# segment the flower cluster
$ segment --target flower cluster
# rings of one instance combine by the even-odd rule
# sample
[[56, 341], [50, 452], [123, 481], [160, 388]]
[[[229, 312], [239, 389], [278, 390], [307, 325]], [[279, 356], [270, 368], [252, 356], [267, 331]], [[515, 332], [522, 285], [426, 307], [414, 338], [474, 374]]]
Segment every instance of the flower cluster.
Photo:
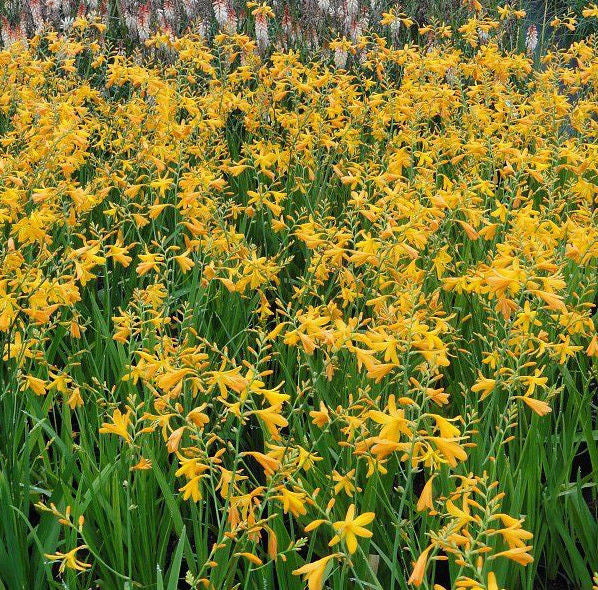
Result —
[[575, 38], [580, 18], [592, 17], [594, 8], [589, 6], [582, 14], [570, 8], [550, 9], [551, 19], [532, 9], [529, 14], [512, 1], [501, 6], [494, 0], [481, 3], [476, 0], [408, 0], [404, 3], [388, 0], [274, 0], [270, 3], [239, 0], [6, 0], [0, 6], [0, 35], [2, 44], [6, 46], [49, 29], [64, 32], [70, 31], [77, 18], [96, 20], [106, 27], [106, 34], [121, 47], [141, 45], [158, 31], [173, 37], [191, 31], [210, 39], [219, 32], [248, 34], [256, 41], [262, 52], [292, 48], [315, 50], [330, 49], [338, 60], [346, 59], [347, 49], [362, 36], [373, 33], [383, 35], [389, 43], [399, 46], [413, 40], [428, 45], [451, 34], [451, 29], [460, 27], [477, 43], [488, 43], [490, 29], [489, 16], [498, 8], [504, 40], [524, 48], [533, 55], [538, 44], [538, 26], [543, 41], [545, 37], [564, 39]]

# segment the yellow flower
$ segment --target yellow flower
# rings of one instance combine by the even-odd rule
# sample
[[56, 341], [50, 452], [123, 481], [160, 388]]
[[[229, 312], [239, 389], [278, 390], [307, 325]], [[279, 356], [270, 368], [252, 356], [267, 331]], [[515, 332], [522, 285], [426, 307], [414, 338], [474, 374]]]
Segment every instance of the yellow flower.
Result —
[[457, 459], [463, 461], [467, 460], [467, 454], [463, 448], [454, 440], [445, 439], [440, 437], [428, 437], [435, 445], [451, 467], [457, 467]]
[[534, 294], [543, 300], [547, 305], [549, 309], [562, 312], [567, 312], [567, 308], [565, 304], [562, 299], [562, 297], [554, 293], [549, 292], [536, 289], [530, 289], [530, 292]]
[[316, 519], [310, 523], [304, 528], [305, 532], [310, 532], [314, 530], [324, 523], [328, 522], [327, 520], [323, 519]]
[[64, 572], [65, 568], [73, 569], [79, 571], [84, 571], [92, 566], [90, 564], [80, 561], [76, 556], [77, 551], [87, 548], [87, 545], [82, 545], [66, 553], [58, 552], [54, 554], [43, 554], [47, 559], [53, 562], [61, 561], [59, 569], [60, 573]]
[[127, 255], [128, 251], [131, 247], [131, 245], [124, 247], [118, 242], [115, 244], [110, 246], [106, 255], [119, 263], [124, 267], [127, 268], [132, 260], [132, 257]]
[[333, 546], [340, 541], [344, 541], [350, 554], [353, 554], [357, 548], [357, 536], [368, 538], [372, 537], [372, 532], [362, 527], [367, 525], [373, 521], [375, 517], [375, 513], [371, 512], [367, 512], [359, 516], [355, 517], [355, 505], [351, 503], [346, 514], [345, 520], [336, 522], [332, 525], [337, 533], [330, 542], [328, 546]]
[[532, 410], [540, 416], [544, 416], [552, 411], [551, 407], [545, 402], [530, 397], [524, 396], [514, 396], [515, 399], [519, 399], [526, 403]]
[[429, 553], [434, 546], [431, 545], [421, 553], [414, 565], [414, 567], [410, 577], [408, 583], [419, 587], [422, 582], [424, 577]]
[[424, 486], [417, 503], [416, 510], [419, 512], [429, 509], [430, 511], [434, 511], [433, 499], [432, 492], [432, 487], [433, 481], [437, 474], [433, 474], [429, 479]]
[[138, 275], [142, 276], [151, 271], [159, 272], [159, 265], [163, 262], [163, 258], [161, 255], [153, 254], [148, 252], [144, 254], [139, 254], [139, 258], [141, 261], [138, 265], [136, 269]]
[[130, 409], [123, 415], [119, 409], [115, 409], [112, 418], [112, 423], [104, 422], [99, 430], [100, 433], [111, 433], [123, 437], [127, 442], [131, 442], [131, 437], [128, 431], [128, 428], [130, 424]]
[[186, 429], [185, 425], [173, 431], [169, 437], [166, 446], [168, 452], [172, 453], [177, 451], [182, 437]]
[[130, 468], [133, 472], [134, 471], [148, 470], [152, 468], [152, 462], [142, 456], [139, 460], [138, 463]]
[[248, 455], [254, 457], [264, 470], [266, 477], [270, 476], [280, 469], [281, 465], [280, 461], [275, 457], [258, 452], [244, 452], [241, 456]]
[[544, 388], [549, 378], [543, 377], [539, 377], [544, 369], [540, 368], [535, 371], [534, 376], [522, 376], [521, 378], [528, 387], [525, 395], [528, 396], [534, 393], [536, 387]]
[[46, 382], [42, 379], [35, 377], [31, 375], [26, 375], [26, 383], [25, 388], [31, 389], [36, 395], [40, 396], [45, 395], [47, 391], [46, 388]]
[[499, 590], [499, 589], [496, 578], [495, 573], [491, 571], [488, 573], [487, 582], [487, 590]]
[[207, 405], [208, 404], [204, 403], [199, 406], [193, 409], [187, 414], [187, 420], [189, 421], [202, 430], [209, 422], [209, 416], [203, 412]]
[[179, 266], [183, 274], [186, 274], [189, 270], [193, 268], [195, 264], [193, 260], [188, 257], [188, 252], [185, 252], [184, 254], [173, 257]]
[[282, 407], [280, 403], [274, 406], [271, 406], [262, 410], [255, 410], [253, 413], [257, 415], [262, 420], [268, 431], [274, 440], [280, 440], [281, 437], [278, 428], [282, 428], [288, 426], [288, 422], [280, 413]]
[[329, 413], [328, 409], [324, 403], [321, 400], [319, 406], [319, 411], [314, 410], [309, 412], [312, 419], [313, 423], [321, 428], [330, 421]]
[[303, 575], [305, 580], [308, 584], [308, 590], [321, 590], [323, 586], [323, 578], [328, 562], [334, 558], [340, 556], [337, 552], [321, 559], [303, 566], [297, 569], [292, 572], [293, 575]]
[[191, 497], [193, 501], [197, 503], [202, 497], [200, 485], [201, 479], [206, 475], [200, 475], [192, 478], [183, 486], [178, 490], [183, 492], [183, 499], [186, 500]]
[[234, 556], [237, 557], [242, 557], [254, 564], [258, 566], [262, 565], [263, 564], [262, 560], [253, 554], [248, 552], [242, 552], [238, 553], [235, 553]]
[[520, 565], [524, 566], [532, 562], [533, 562], [533, 557], [528, 552], [533, 548], [530, 546], [525, 546], [523, 547], [518, 547], [507, 550], [493, 555], [489, 559], [494, 559], [498, 557], [505, 557], [520, 564]]
[[76, 407], [83, 406], [84, 402], [80, 392], [80, 388], [76, 387], [71, 394], [68, 399], [67, 403], [71, 409], [75, 409]]
[[598, 334], [595, 334], [587, 348], [586, 353], [589, 356], [598, 358]]
[[240, 395], [249, 385], [248, 379], [239, 374], [242, 368], [238, 367], [227, 371], [221, 370], [225, 367], [223, 365], [219, 371], [211, 371], [205, 374], [209, 376], [208, 383], [210, 386], [217, 385], [222, 398], [227, 399], [228, 395], [229, 388]]
[[435, 271], [436, 269], [437, 278], [440, 279], [444, 273], [445, 269], [446, 269], [448, 264], [452, 261], [452, 257], [447, 253], [448, 246], [443, 246], [439, 251], [433, 260]]
[[497, 530], [496, 533], [500, 534], [511, 549], [518, 547], [525, 547], [525, 541], [531, 540], [533, 537], [532, 533], [523, 529], [519, 525], [517, 526]]
[[587, 18], [594, 17], [594, 18], [598, 18], [598, 6], [595, 4], [593, 4], [586, 8], [582, 11], [582, 15]]
[[256, 2], [248, 2], [247, 7], [252, 9], [252, 15], [257, 16], [262, 16], [272, 18], [274, 18], [274, 13], [270, 7], [265, 3], [260, 4]]
[[401, 433], [407, 436], [411, 436], [411, 431], [409, 428], [409, 422], [404, 416], [404, 410], [396, 407], [395, 396], [391, 394], [388, 400], [388, 414], [378, 411], [373, 410], [369, 412], [369, 417], [377, 423], [383, 425], [380, 431], [380, 438], [394, 442], [398, 442]]
[[281, 486], [279, 489], [281, 495], [273, 496], [273, 499], [276, 499], [282, 502], [284, 513], [291, 512], [296, 517], [300, 515], [305, 515], [307, 511], [305, 507], [306, 499], [306, 494], [303, 492], [293, 492]]
[[471, 388], [474, 393], [483, 392], [479, 399], [481, 400], [485, 399], [494, 389], [496, 385], [496, 380], [483, 377], [481, 374], [478, 380]]
[[[356, 469], [351, 469], [345, 476], [341, 475], [338, 471], [334, 470], [333, 471], [332, 477], [335, 482], [337, 482], [334, 487], [334, 494], [337, 495], [339, 494], [341, 490], [344, 490], [347, 496], [352, 496], [356, 489], [356, 488], [352, 481], [355, 475]], [[358, 489], [360, 492], [361, 490], [359, 487]]]

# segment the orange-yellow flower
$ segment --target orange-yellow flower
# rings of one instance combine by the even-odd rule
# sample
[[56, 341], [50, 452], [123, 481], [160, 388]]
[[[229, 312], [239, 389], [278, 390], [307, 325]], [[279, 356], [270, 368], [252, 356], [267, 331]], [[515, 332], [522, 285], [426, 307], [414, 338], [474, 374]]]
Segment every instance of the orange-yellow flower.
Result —
[[434, 473], [429, 479], [424, 486], [417, 503], [416, 510], [419, 512], [423, 511], [427, 509], [433, 511], [434, 509], [432, 491], [432, 487], [433, 481], [436, 476]]
[[413, 570], [409, 579], [408, 583], [419, 587], [423, 581], [427, 564], [429, 551], [430, 552], [434, 546], [430, 545], [428, 548], [423, 551], [415, 562]]
[[119, 409], [115, 409], [112, 418], [112, 423], [104, 422], [99, 430], [100, 433], [111, 433], [123, 437], [127, 442], [131, 442], [131, 436], [128, 430], [130, 423], [130, 409], [124, 415]]
[[517, 399], [519, 399], [526, 403], [532, 410], [540, 416], [544, 416], [552, 411], [551, 407], [545, 402], [530, 397], [524, 396], [513, 396]]
[[43, 554], [47, 559], [53, 562], [60, 561], [61, 563], [59, 569], [60, 573], [64, 572], [65, 568], [73, 569], [79, 571], [84, 571], [92, 566], [90, 564], [83, 562], [76, 557], [76, 552], [87, 547], [86, 545], [82, 545], [77, 547], [66, 553], [58, 552], [54, 554]]
[[333, 523], [333, 527], [337, 533], [330, 542], [328, 546], [333, 546], [340, 541], [344, 541], [350, 554], [353, 554], [357, 548], [357, 536], [368, 538], [372, 537], [372, 532], [363, 527], [367, 525], [373, 521], [375, 517], [375, 513], [371, 512], [367, 512], [359, 516], [355, 517], [355, 505], [351, 503], [346, 514], [345, 520]]
[[520, 565], [524, 566], [532, 562], [533, 562], [533, 557], [528, 552], [533, 548], [530, 546], [526, 546], [522, 547], [518, 547], [506, 550], [507, 551], [500, 552], [490, 557], [492, 559], [499, 557], [505, 557], [520, 564]]
[[305, 580], [308, 584], [308, 590], [321, 590], [323, 586], [323, 579], [327, 564], [332, 559], [340, 555], [341, 554], [335, 553], [314, 562], [306, 564], [292, 572], [293, 575], [303, 575]]

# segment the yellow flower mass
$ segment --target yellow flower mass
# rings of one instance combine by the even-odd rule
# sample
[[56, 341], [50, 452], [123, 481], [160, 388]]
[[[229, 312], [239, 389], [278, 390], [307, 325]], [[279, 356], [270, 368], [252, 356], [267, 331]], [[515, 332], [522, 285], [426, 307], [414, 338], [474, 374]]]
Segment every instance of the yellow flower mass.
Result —
[[[598, 54], [594, 35], [540, 54], [536, 29], [528, 33], [525, 47], [510, 46], [504, 36], [526, 16], [512, 4], [492, 12], [479, 2], [467, 2], [470, 19], [457, 29], [436, 23], [420, 27], [397, 8], [384, 13], [381, 27], [416, 29], [423, 42], [398, 47], [376, 34], [337, 38], [325, 52], [264, 51], [272, 9], [253, 2], [243, 17], [255, 22], [260, 38], [222, 31], [209, 43], [193, 29], [180, 38], [160, 32], [133, 51], [118, 50], [93, 22], [79, 17], [65, 34], [44, 30], [0, 50], [0, 347], [2, 354], [0, 409], [0, 586], [10, 588], [371, 588], [542, 588], [547, 579], [568, 580], [571, 588], [590, 588], [598, 559], [596, 405], [598, 370], [597, 298], [598, 286]], [[555, 23], [570, 30], [572, 15]], [[582, 18], [595, 18], [597, 9], [591, 5]]]

